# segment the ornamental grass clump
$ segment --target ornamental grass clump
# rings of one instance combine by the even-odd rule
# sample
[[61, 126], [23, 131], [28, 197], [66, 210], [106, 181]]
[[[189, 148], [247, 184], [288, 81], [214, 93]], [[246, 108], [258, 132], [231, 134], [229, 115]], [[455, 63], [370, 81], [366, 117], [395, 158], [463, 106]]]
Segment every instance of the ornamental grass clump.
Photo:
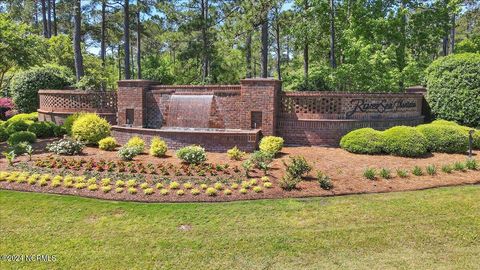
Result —
[[453, 169], [451, 165], [443, 165], [441, 169], [442, 171], [443, 172], [449, 174], [453, 172]]
[[109, 123], [103, 118], [94, 113], [85, 113], [78, 117], [74, 122], [71, 129], [72, 137], [77, 140], [83, 142], [88, 145], [97, 145], [100, 140], [109, 136], [111, 127]]
[[387, 179], [387, 180], [392, 178], [391, 173], [391, 171], [387, 168], [382, 168], [379, 172], [379, 174], [382, 178]]
[[424, 174], [424, 173], [421, 167], [417, 166], [415, 166], [412, 171], [412, 174], [416, 176], [423, 176]]
[[371, 128], [363, 128], [354, 130], [343, 136], [340, 142], [340, 147], [345, 150], [352, 153], [363, 154], [381, 154], [383, 151], [384, 138], [382, 132], [375, 130]]
[[464, 163], [460, 162], [455, 162], [453, 166], [453, 169], [456, 171], [466, 171], [466, 165]]
[[176, 152], [177, 157], [181, 159], [183, 161], [189, 164], [198, 164], [202, 163], [207, 160], [206, 159], [206, 154], [205, 149], [200, 146], [194, 145], [190, 145], [192, 146], [187, 146], [180, 149]]
[[376, 170], [372, 168], [366, 168], [363, 173], [363, 175], [366, 179], [371, 180], [375, 180], [376, 178]]
[[433, 176], [437, 174], [437, 169], [435, 165], [429, 165], [426, 167], [426, 171], [428, 175]]
[[467, 169], [472, 170], [479, 170], [480, 168], [480, 166], [476, 159], [471, 158], [473, 159], [468, 159], [465, 164]]
[[403, 169], [397, 169], [396, 172], [398, 177], [402, 178], [406, 178], [408, 177], [408, 173], [407, 170]]

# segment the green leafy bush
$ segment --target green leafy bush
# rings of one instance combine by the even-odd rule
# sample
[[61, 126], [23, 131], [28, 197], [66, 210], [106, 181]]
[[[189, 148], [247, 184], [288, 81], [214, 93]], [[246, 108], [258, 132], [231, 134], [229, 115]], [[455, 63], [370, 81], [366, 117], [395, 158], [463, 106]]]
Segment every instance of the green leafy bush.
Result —
[[57, 126], [52, 122], [48, 121], [42, 122], [44, 121], [40, 122], [35, 122], [31, 124], [28, 128], [28, 131], [35, 133], [38, 138], [43, 138], [52, 137], [56, 135], [56, 128]]
[[149, 153], [150, 153], [150, 155], [157, 157], [163, 157], [167, 151], [168, 149], [166, 142], [157, 137], [153, 137], [151, 141]]
[[131, 160], [136, 156], [143, 152], [143, 151], [144, 150], [137, 146], [129, 146], [125, 145], [120, 148], [118, 152], [118, 156], [123, 160], [127, 160], [127, 161]]
[[428, 142], [428, 149], [433, 152], [458, 153], [463, 153], [467, 151], [468, 147], [468, 135], [460, 126], [440, 124], [433, 124], [418, 125], [417, 128], [426, 138]]
[[289, 163], [284, 161], [283, 163], [286, 168], [286, 173], [289, 174], [295, 178], [300, 177], [301, 177], [311, 171], [312, 167], [311, 167], [303, 156], [292, 156]]
[[329, 190], [333, 188], [333, 184], [331, 181], [330, 177], [324, 173], [320, 171], [318, 171], [317, 174], [317, 181], [318, 181], [321, 188], [325, 190]]
[[177, 157], [184, 161], [185, 162], [191, 164], [198, 164], [203, 163], [206, 159], [206, 154], [205, 149], [200, 146], [192, 145], [191, 146], [187, 146], [180, 149], [176, 152]]
[[413, 127], [401, 126], [397, 126], [389, 129], [383, 132], [384, 138], [385, 140], [384, 149], [387, 153], [398, 156], [411, 157], [416, 157], [421, 156], [427, 153], [428, 149], [428, 142], [424, 135], [417, 130], [417, 129]]
[[27, 131], [18, 131], [20, 132], [16, 132], [10, 135], [7, 141], [7, 143], [11, 146], [15, 145], [22, 142], [35, 143], [35, 142], [37, 138], [35, 134], [31, 132]]
[[4, 127], [0, 127], [0, 142], [3, 142], [7, 140], [9, 136], [9, 135], [5, 129]]
[[89, 113], [81, 115], [73, 124], [72, 129], [72, 137], [87, 144], [95, 145], [102, 139], [108, 137], [110, 134], [110, 124], [103, 118], [94, 113]]
[[57, 67], [49, 66], [51, 67], [36, 67], [16, 74], [11, 81], [10, 88], [16, 108], [21, 112], [33, 112], [37, 110], [39, 106], [38, 90], [43, 89], [62, 89], [70, 85], [71, 79], [66, 74], [65, 70]]
[[[279, 180], [279, 184], [281, 188], [287, 190], [291, 190], [296, 188], [297, 184], [301, 182], [301, 178], [300, 177], [296, 177], [288, 173], [287, 173]], [[244, 189], [246, 188], [241, 188]]]
[[23, 113], [17, 114], [8, 119], [6, 122], [8, 124], [15, 121], [23, 121], [27, 120], [32, 121], [38, 121], [38, 112], [34, 112], [30, 113]]
[[71, 136], [72, 134], [72, 127], [74, 122], [81, 116], [85, 114], [86, 113], [75, 113], [73, 114], [68, 116], [64, 121], [63, 126], [65, 129], [67, 134]]
[[102, 139], [98, 142], [99, 146], [99, 149], [109, 151], [114, 151], [117, 145], [116, 139], [112, 137], [107, 137]]
[[29, 120], [17, 120], [15, 121], [7, 122], [8, 124], [7, 128], [6, 126], [6, 131], [8, 134], [12, 134], [16, 132], [23, 131], [27, 131], [30, 125], [34, 123], [33, 122]]
[[440, 58], [432, 63], [426, 70], [426, 79], [428, 92], [427, 99], [433, 113], [437, 117], [448, 120], [452, 120], [470, 126], [480, 126], [480, 87], [480, 81], [478, 77], [480, 73], [480, 54], [468, 53], [462, 54], [454, 54]]
[[381, 131], [378, 131], [371, 128], [362, 128], [350, 132], [341, 138], [340, 147], [345, 150], [352, 153], [365, 154], [378, 154], [382, 153], [383, 149], [383, 145], [384, 141], [383, 136]]
[[273, 156], [274, 156], [279, 152], [280, 152], [283, 146], [284, 142], [283, 138], [274, 136], [266, 136], [261, 139], [259, 146], [260, 151], [264, 152], [269, 153]]
[[126, 144], [126, 146], [131, 147], [137, 147], [142, 149], [142, 153], [143, 152], [145, 147], [145, 143], [143, 139], [142, 139], [138, 136], [134, 136], [130, 138]]
[[46, 150], [50, 152], [52, 152], [59, 155], [75, 155], [80, 154], [85, 146], [83, 143], [70, 139], [62, 139], [51, 143], [46, 146]]
[[232, 160], [238, 160], [236, 161], [242, 160], [246, 153], [242, 151], [236, 146], [227, 151], [227, 156]]

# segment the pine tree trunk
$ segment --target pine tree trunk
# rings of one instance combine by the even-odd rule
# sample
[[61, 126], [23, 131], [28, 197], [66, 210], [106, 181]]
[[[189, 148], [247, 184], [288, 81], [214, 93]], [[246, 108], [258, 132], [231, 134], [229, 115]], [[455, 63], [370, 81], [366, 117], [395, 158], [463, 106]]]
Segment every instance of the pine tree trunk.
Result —
[[276, 50], [277, 60], [277, 70], [278, 80], [282, 80], [281, 71], [281, 50], [280, 33], [281, 31], [280, 30], [279, 17], [278, 19], [279, 13], [278, 8], [276, 8], [276, 15], [277, 13], [276, 20], [275, 34], [276, 36], [276, 46], [277, 52]]
[[41, 0], [41, 4], [42, 20], [43, 32], [43, 36], [46, 38], [48, 38], [48, 26], [46, 10], [46, 5], [45, 0]]
[[334, 22], [335, 16], [335, 5], [334, 0], [330, 0], [330, 63], [332, 68], [336, 68], [335, 51], [335, 26]]
[[56, 0], [52, 0], [52, 4], [53, 18], [53, 35], [56, 36], [58, 35], [57, 26], [56, 8]]
[[125, 79], [130, 79], [130, 51], [129, 22], [129, 0], [124, 0], [124, 55], [124, 61]]
[[51, 8], [51, 0], [46, 0], [48, 1], [47, 4], [47, 12], [48, 28], [48, 37], [50, 38], [52, 35], [52, 23], [51, 16], [52, 18], [51, 13], [52, 9]]
[[251, 78], [252, 76], [252, 53], [251, 55], [252, 49], [252, 31], [248, 31], [246, 39], [246, 78]]
[[107, 0], [102, 0], [101, 15], [101, 40], [100, 57], [102, 62], [102, 66], [105, 67], [106, 63], [106, 40], [105, 42], [106, 36], [106, 5]]
[[201, 0], [201, 4], [202, 26], [202, 31], [201, 29], [202, 35], [203, 50], [202, 65], [202, 81], [205, 82], [209, 74], [209, 53], [207, 32], [208, 24], [208, 9], [209, 7], [208, 0]]
[[140, 10], [138, 10], [136, 15], [137, 17], [137, 77], [138, 79], [142, 79], [141, 70], [141, 25], [140, 14]]
[[73, 40], [74, 52], [74, 56], [76, 75], [77, 83], [84, 75], [83, 58], [81, 48], [81, 0], [75, 0], [74, 7], [74, 31]]
[[[303, 53], [303, 62], [304, 76], [304, 80], [305, 88], [308, 84], [309, 66], [309, 45], [308, 32], [309, 31], [305, 30], [304, 36]], [[304, 0], [304, 8], [305, 12], [304, 19], [304, 27], [306, 28], [307, 26], [307, 18], [306, 14], [309, 7], [308, 2], [308, 0]]]
[[268, 76], [268, 13], [267, 13], [261, 26], [261, 47], [262, 45], [261, 54], [261, 77], [263, 78], [267, 78]]
[[452, 16], [452, 20], [451, 37], [451, 53], [455, 53], [455, 42], [456, 26], [456, 16], [454, 13]]

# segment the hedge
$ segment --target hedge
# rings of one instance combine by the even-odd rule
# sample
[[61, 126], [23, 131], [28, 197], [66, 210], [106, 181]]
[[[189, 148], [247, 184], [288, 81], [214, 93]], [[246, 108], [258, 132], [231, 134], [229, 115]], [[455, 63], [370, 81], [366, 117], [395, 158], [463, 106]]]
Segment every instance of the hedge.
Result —
[[453, 121], [470, 126], [476, 127], [480, 127], [480, 82], [479, 78], [480, 70], [480, 54], [468, 53], [462, 54], [454, 54], [435, 60], [426, 70], [426, 79], [428, 92], [427, 97], [428, 102], [435, 117]]
[[34, 133], [27, 131], [20, 131], [10, 135], [7, 141], [10, 146], [13, 146], [19, 143], [23, 142], [34, 143], [36, 140], [36, 136]]
[[389, 129], [383, 132], [384, 140], [385, 140], [384, 147], [385, 152], [392, 155], [408, 157], [416, 157], [424, 155], [428, 152], [428, 143], [427, 138], [414, 127], [402, 126], [397, 126]]
[[384, 141], [383, 136], [381, 131], [378, 131], [371, 128], [361, 128], [353, 131], [343, 136], [340, 142], [340, 147], [348, 151], [353, 153], [364, 154], [379, 154], [383, 152], [383, 147]]
[[454, 153], [465, 153], [468, 148], [468, 135], [462, 127], [454, 125], [438, 124], [433, 123], [431, 124], [420, 125], [416, 128], [428, 139], [428, 147], [429, 151], [435, 152]]

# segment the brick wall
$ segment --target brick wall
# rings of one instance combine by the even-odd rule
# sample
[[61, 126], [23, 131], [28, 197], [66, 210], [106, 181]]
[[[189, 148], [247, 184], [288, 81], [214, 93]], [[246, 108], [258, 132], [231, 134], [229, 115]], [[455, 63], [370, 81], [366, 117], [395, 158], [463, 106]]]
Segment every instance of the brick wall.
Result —
[[112, 129], [112, 134], [120, 144], [124, 144], [133, 136], [139, 136], [146, 141], [148, 146], [153, 137], [157, 136], [165, 140], [170, 149], [177, 149], [188, 145], [197, 144], [203, 146], [207, 151], [220, 152], [224, 152], [235, 146], [239, 147], [243, 151], [251, 152], [256, 149], [260, 135], [260, 130], [238, 131], [194, 131], [186, 132], [182, 130], [135, 128], [114, 126]]

